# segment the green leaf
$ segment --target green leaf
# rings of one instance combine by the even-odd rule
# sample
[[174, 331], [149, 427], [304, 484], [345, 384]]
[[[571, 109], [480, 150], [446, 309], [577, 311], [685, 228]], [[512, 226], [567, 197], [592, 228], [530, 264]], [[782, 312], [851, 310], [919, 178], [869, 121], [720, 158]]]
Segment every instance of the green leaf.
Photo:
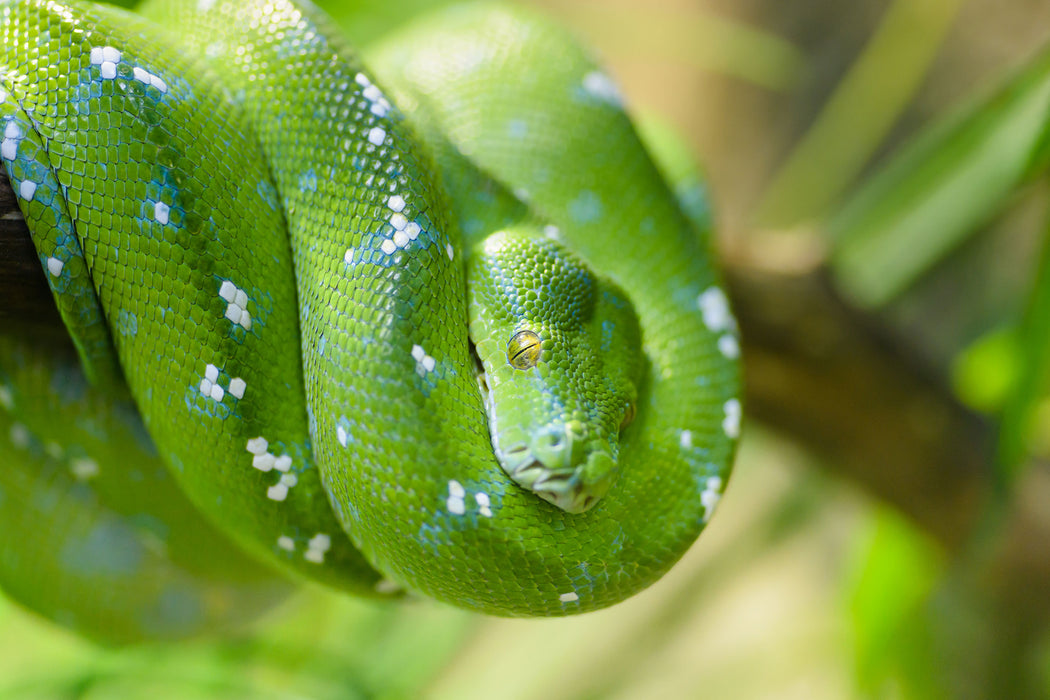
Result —
[[823, 216], [852, 182], [872, 156], [921, 86], [930, 66], [936, 58], [941, 42], [958, 14], [961, 0], [895, 0], [885, 11], [877, 29], [824, 106], [815, 121], [776, 174], [758, 206], [758, 219], [763, 227], [788, 228]]
[[1020, 332], [1018, 377], [1007, 400], [1000, 428], [997, 459], [1001, 484], [1007, 485], [1015, 480], [1035, 444], [1047, 444], [1050, 439], [1050, 426], [1046, 422], [1047, 391], [1050, 386], [1050, 231], [1045, 237], [1039, 266]]
[[881, 508], [876, 513], [868, 546], [858, 564], [849, 599], [850, 618], [853, 624], [856, 671], [855, 678], [863, 697], [943, 698], [939, 688], [940, 680], [936, 675], [930, 626], [921, 622], [929, 616], [928, 603], [944, 571], [944, 555], [922, 533], [889, 508]]
[[931, 127], [871, 179], [833, 219], [829, 228], [833, 238], [832, 267], [843, 290], [862, 306], [877, 307], [889, 302], [999, 211], [1031, 170], [1030, 164], [1046, 159], [1045, 126], [1050, 114], [1050, 50], [1038, 56], [991, 97], [964, 108]]
[[997, 413], [1001, 411], [1019, 381], [1020, 373], [1021, 344], [1017, 328], [1011, 326], [994, 330], [980, 337], [961, 352], [952, 363], [951, 374], [953, 390], [962, 402], [974, 409], [987, 413]]

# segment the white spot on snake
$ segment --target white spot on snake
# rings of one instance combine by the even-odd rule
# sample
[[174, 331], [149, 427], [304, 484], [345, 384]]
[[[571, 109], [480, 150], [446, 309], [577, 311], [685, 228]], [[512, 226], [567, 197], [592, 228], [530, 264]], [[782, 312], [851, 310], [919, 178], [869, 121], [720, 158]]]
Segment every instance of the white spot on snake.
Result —
[[376, 146], [381, 146], [385, 140], [386, 136], [386, 131], [381, 127], [373, 127], [369, 132], [367, 137], [370, 143]]
[[419, 224], [415, 222], [409, 222], [405, 228], [405, 232], [411, 240], [416, 240], [416, 239], [421, 231], [422, 230]]
[[115, 64], [120, 62], [122, 54], [118, 49], [110, 46], [102, 47], [101, 56], [103, 62], [111, 62]]
[[79, 481], [85, 481], [95, 477], [99, 474], [99, 465], [95, 460], [88, 458], [79, 458], [71, 461], [70, 466], [70, 470], [74, 477]]
[[422, 376], [426, 373], [434, 370], [436, 366], [436, 359], [428, 355], [419, 344], [413, 346], [411, 353], [412, 357], [417, 361], [417, 372]]
[[206, 368], [205, 374], [199, 386], [200, 391], [203, 396], [209, 397], [218, 402], [221, 402], [225, 394], [225, 390], [218, 384], [219, 370], [215, 365], [209, 364]]
[[282, 483], [279, 483], [267, 489], [267, 497], [272, 500], [279, 502], [283, 502], [286, 498], [288, 493], [288, 487]]
[[290, 552], [294, 551], [295, 547], [295, 543], [293, 539], [288, 536], [283, 535], [278, 538], [277, 542], [277, 546], [282, 549]]
[[402, 212], [406, 205], [406, 203], [403, 197], [395, 194], [389, 197], [387, 204], [388, 208], [395, 212]]
[[156, 75], [150, 75], [150, 84], [157, 89], [162, 93], [167, 93], [168, 87], [163, 79]]
[[0, 386], [0, 406], [9, 411], [13, 410], [13, 396], [11, 390], [5, 386]]
[[324, 560], [325, 553], [330, 549], [331, 543], [330, 537], [326, 534], [320, 533], [307, 542], [307, 550], [304, 554], [304, 559], [313, 563], [321, 564]]
[[729, 309], [728, 301], [723, 291], [717, 287], [710, 287], [698, 296], [698, 306], [702, 313], [705, 325], [712, 331], [718, 332], [735, 329], [735, 322]]
[[169, 221], [170, 206], [162, 202], [156, 202], [154, 209], [154, 219], [165, 226]]
[[136, 66], [133, 69], [133, 78], [138, 81], [145, 84], [145, 85], [149, 85], [150, 83], [151, 74], [147, 71], [140, 67]]
[[493, 514], [490, 508], [490, 501], [488, 495], [482, 492], [475, 493], [475, 500], [479, 507], [479, 511], [482, 516], [492, 518]]
[[690, 449], [693, 447], [691, 431], [687, 430], [681, 430], [679, 442], [682, 449]]
[[215, 4], [215, 0], [198, 0], [197, 7], [198, 11], [202, 12], [206, 12], [210, 10]]
[[19, 141], [18, 139], [6, 138], [0, 143], [0, 156], [7, 160], [14, 160], [17, 156], [17, 152]]
[[347, 445], [347, 441], [348, 435], [345, 429], [341, 426], [337, 426], [336, 435], [337, 433], [337, 439], [341, 446], [345, 448]]
[[381, 579], [375, 583], [374, 588], [376, 592], [384, 594], [391, 594], [399, 592], [401, 588], [397, 583], [388, 579]]
[[246, 292], [240, 289], [229, 280], [223, 280], [219, 290], [219, 296], [229, 304], [223, 316], [236, 325], [240, 325], [246, 330], [251, 330], [251, 316], [246, 307], [249, 300]]
[[382, 97], [371, 105], [370, 111], [376, 116], [380, 118], [386, 117], [391, 108], [391, 103], [383, 97]]
[[396, 246], [403, 249], [407, 246], [410, 241], [409, 237], [402, 231], [396, 231], [393, 237], [393, 241]]
[[353, 248], [348, 248], [344, 254], [344, 262], [349, 265], [353, 263], [354, 252], [355, 252]]
[[20, 185], [19, 190], [19, 194], [24, 200], [31, 201], [33, 198], [37, 187], [37, 183], [30, 180], [23, 180]]
[[281, 472], [287, 472], [291, 469], [292, 463], [292, 458], [288, 455], [283, 455], [275, 459], [274, 468]]
[[447, 507], [450, 513], [457, 515], [461, 515], [465, 513], [465, 489], [457, 480], [449, 480], [448, 485], [449, 495], [446, 502]]
[[9, 437], [13, 445], [17, 448], [24, 449], [28, 447], [30, 442], [30, 434], [26, 426], [20, 423], [14, 423], [10, 426]]
[[90, 51], [90, 61], [92, 65], [100, 65], [103, 61], [103, 51], [102, 47], [93, 47]]
[[268, 453], [258, 454], [253, 457], [252, 466], [260, 471], [267, 472], [271, 471], [274, 467], [276, 459], [274, 455], [267, 452]]
[[257, 455], [264, 454], [268, 448], [268, 441], [262, 437], [248, 439], [246, 446], [246, 450], [251, 453]]
[[579, 600], [579, 595], [575, 592], [567, 592], [559, 595], [559, 601], [564, 603], [571, 602], [575, 602]]
[[446, 251], [448, 256], [450, 260], [453, 260], [454, 256], [454, 251], [453, 246], [449, 243], [450, 244], [446, 244]]
[[389, 219], [390, 224], [398, 231], [404, 231], [408, 224], [408, 219], [402, 214], [396, 211]]
[[358, 73], [355, 77], [355, 82], [364, 87], [371, 85], [371, 81], [367, 76], [362, 73]]
[[238, 377], [231, 380], [229, 386], [229, 393], [238, 399], [242, 399], [246, 388], [246, 383], [243, 379]]
[[280, 479], [280, 483], [283, 484], [289, 488], [296, 486], [298, 482], [297, 475], [290, 473], [286, 474], [283, 474]]
[[101, 64], [101, 74], [103, 79], [114, 79], [116, 76], [116, 65], [114, 62], [106, 61]]
[[726, 334], [719, 337], [718, 344], [719, 349], [724, 356], [729, 359], [735, 359], [739, 357], [740, 348], [739, 347], [739, 343], [734, 335]]
[[383, 252], [388, 255], [392, 254], [397, 248], [396, 244], [390, 239], [385, 239], [382, 243], [380, 247]]
[[705, 485], [705, 489], [700, 495], [701, 504], [704, 508], [703, 522], [705, 523], [709, 521], [721, 499], [722, 481], [720, 477], [715, 476], [708, 478]]
[[237, 288], [230, 280], [223, 280], [219, 290], [219, 296], [227, 302], [231, 303], [235, 300]]
[[56, 277], [60, 275], [64, 267], [64, 262], [56, 257], [49, 257], [47, 260], [47, 268], [50, 274]]
[[602, 72], [597, 70], [591, 72], [584, 76], [583, 81], [583, 86], [586, 91], [593, 96], [612, 105], [618, 106], [622, 106], [622, 95], [617, 85], [609, 76]]
[[741, 405], [738, 399], [733, 398], [726, 401], [724, 405], [724, 412], [725, 416], [722, 423], [723, 429], [727, 436], [734, 439], [739, 436], [741, 416]]

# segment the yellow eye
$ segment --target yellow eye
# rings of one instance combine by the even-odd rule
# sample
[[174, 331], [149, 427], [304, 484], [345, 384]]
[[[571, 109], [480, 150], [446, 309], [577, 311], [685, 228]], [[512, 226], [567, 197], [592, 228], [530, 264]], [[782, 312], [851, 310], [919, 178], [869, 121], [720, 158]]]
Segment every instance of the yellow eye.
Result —
[[631, 423], [635, 417], [636, 408], [633, 402], [628, 402], [620, 427], [621, 430]]
[[517, 369], [526, 370], [536, 366], [541, 355], [542, 341], [538, 335], [531, 331], [523, 330], [515, 334], [508, 343], [508, 359], [511, 366]]

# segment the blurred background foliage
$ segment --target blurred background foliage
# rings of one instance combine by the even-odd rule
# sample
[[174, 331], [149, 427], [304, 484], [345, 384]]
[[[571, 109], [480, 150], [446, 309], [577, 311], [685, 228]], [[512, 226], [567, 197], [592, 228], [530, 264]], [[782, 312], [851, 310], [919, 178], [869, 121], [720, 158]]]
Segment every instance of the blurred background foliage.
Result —
[[[736, 698], [924, 698], [1041, 697], [1050, 693], [1050, 253], [1046, 231], [1050, 145], [1050, 3], [1035, 0], [531, 0], [573, 27], [606, 57], [633, 110], [671, 125], [685, 137], [707, 175], [720, 250], [742, 325], [750, 417], [733, 479], [713, 524], [677, 568], [650, 590], [613, 609], [573, 619], [530, 621], [484, 619], [424, 601], [386, 606], [310, 590], [234, 637], [111, 650], [77, 639], [0, 600], [0, 698], [607, 698], [694, 697]], [[426, 0], [322, 2], [361, 45], [438, 3]]]

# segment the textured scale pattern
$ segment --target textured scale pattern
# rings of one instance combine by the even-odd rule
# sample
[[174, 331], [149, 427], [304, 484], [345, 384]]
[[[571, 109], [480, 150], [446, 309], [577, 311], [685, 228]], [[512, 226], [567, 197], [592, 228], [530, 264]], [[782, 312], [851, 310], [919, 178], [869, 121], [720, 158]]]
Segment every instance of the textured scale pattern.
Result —
[[[710, 518], [728, 476], [740, 419], [735, 325], [712, 268], [706, 241], [690, 223], [638, 143], [614, 85], [568, 35], [530, 14], [509, 8], [471, 5], [411, 27], [372, 58], [383, 79], [370, 72], [314, 7], [285, 0], [146, 2], [141, 17], [84, 3], [19, 0], [0, 4], [2, 157], [84, 369], [101, 395], [131, 396], [172, 478], [207, 520], [258, 559], [292, 576], [374, 596], [409, 589], [470, 609], [505, 615], [565, 615], [610, 606], [649, 585], [675, 563]], [[515, 484], [497, 461], [468, 334], [472, 319], [464, 267], [487, 237], [510, 228], [566, 247], [594, 274], [623, 291], [601, 297], [637, 319], [645, 362], [616, 357], [623, 344], [608, 330], [601, 352], [639, 379], [636, 419], [621, 432], [619, 473], [597, 505], [582, 514], [567, 513]], [[542, 276], [537, 289], [573, 313], [572, 285]], [[555, 353], [525, 372], [557, 382], [568, 362]], [[598, 411], [616, 430], [625, 401]], [[16, 375], [20, 361], [7, 357], [0, 368]], [[586, 393], [602, 382], [582, 380]]]

